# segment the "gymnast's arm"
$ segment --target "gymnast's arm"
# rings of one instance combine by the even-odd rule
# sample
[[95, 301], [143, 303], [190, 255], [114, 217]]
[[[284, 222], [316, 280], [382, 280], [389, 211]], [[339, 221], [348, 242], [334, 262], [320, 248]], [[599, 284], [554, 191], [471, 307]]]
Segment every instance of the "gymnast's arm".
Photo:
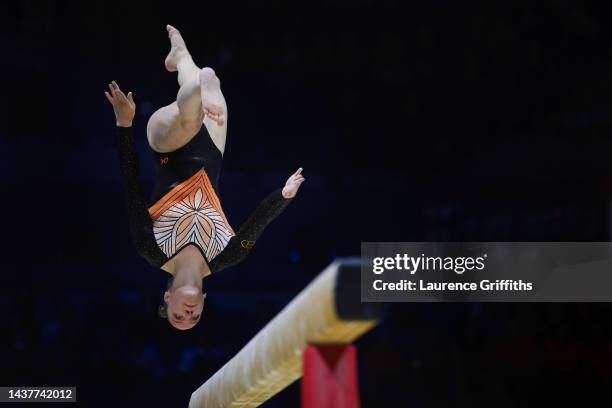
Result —
[[152, 266], [161, 267], [168, 259], [158, 246], [154, 236], [152, 222], [143, 195], [139, 175], [139, 161], [135, 149], [132, 128], [132, 124], [135, 108], [131, 93], [126, 97], [120, 90], [115, 82], [110, 86], [112, 95], [106, 94], [114, 109], [117, 120], [116, 137], [121, 175], [126, 192], [129, 224], [133, 241], [139, 254]]
[[304, 179], [301, 173], [301, 167], [297, 172], [290, 176], [285, 187], [274, 191], [265, 198], [258, 206], [250, 216], [241, 226], [237, 234], [231, 238], [225, 249], [216, 257], [211, 262], [211, 272], [216, 272], [228, 267], [235, 265], [243, 261], [265, 229], [287, 206], [291, 202]]
[[139, 254], [146, 259], [149, 264], [155, 267], [161, 267], [168, 259], [158, 246], [154, 236], [152, 222], [147, 207], [143, 198], [142, 187], [139, 178], [139, 166], [138, 157], [135, 150], [132, 132], [132, 127], [123, 127], [117, 126], [117, 142], [121, 174], [126, 192], [128, 216], [132, 239]]
[[243, 261], [265, 229], [286, 207], [291, 202], [292, 198], [284, 198], [279, 188], [273, 192], [264, 199], [242, 225], [236, 235], [232, 237], [224, 250], [216, 257], [211, 261], [211, 272], [216, 272], [239, 263]]

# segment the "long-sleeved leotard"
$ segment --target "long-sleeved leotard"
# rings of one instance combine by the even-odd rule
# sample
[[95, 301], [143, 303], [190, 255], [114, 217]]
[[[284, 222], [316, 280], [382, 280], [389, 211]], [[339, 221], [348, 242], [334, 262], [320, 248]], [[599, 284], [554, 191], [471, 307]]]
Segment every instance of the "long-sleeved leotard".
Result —
[[[128, 214], [131, 235], [138, 252], [151, 265], [160, 268], [186, 246], [192, 244], [199, 248], [212, 273], [241, 262], [247, 255], [268, 224], [285, 209], [291, 200], [283, 197], [281, 189], [276, 190], [264, 199], [235, 234], [226, 219], [215, 191], [218, 182], [221, 156], [217, 148], [212, 152], [208, 150], [215, 144], [208, 140], [193, 140], [175, 152], [165, 154], [153, 153], [165, 167], [163, 172], [158, 171], [157, 182], [152, 195], [153, 206], [149, 208], [145, 201], [139, 174], [139, 161], [136, 151], [131, 127], [117, 127], [117, 142], [121, 175], [126, 189]], [[218, 154], [218, 158], [206, 159], [203, 155]], [[210, 136], [198, 134], [193, 138]], [[177, 177], [186, 177], [178, 183]]]

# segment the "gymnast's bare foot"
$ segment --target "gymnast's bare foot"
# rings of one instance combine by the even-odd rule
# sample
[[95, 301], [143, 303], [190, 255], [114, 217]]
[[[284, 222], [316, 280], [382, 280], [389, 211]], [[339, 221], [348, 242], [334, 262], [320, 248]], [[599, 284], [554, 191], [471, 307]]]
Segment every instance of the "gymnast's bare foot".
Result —
[[168, 55], [165, 60], [165, 66], [168, 71], [173, 72], [177, 71], [177, 65], [179, 61], [183, 58], [190, 56], [185, 43], [179, 31], [174, 27], [168, 24], [166, 27], [171, 44], [171, 49]]
[[225, 113], [222, 107], [223, 105], [222, 96], [220, 88], [220, 81], [211, 67], [205, 67], [200, 70], [199, 79], [200, 77], [200, 86], [203, 110], [206, 116], [221, 126], [225, 123]]

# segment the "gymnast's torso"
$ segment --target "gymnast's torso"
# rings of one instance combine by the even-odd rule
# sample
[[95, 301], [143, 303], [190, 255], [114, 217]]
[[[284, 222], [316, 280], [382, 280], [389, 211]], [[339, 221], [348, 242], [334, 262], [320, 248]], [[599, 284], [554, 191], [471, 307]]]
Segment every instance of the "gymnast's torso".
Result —
[[155, 181], [149, 202], [151, 206], [155, 205], [161, 198], [174, 188], [192, 176], [201, 169], [204, 169], [216, 194], [218, 194], [218, 187], [223, 157], [221, 152], [214, 143], [205, 126], [203, 125], [198, 133], [188, 142], [183, 146], [173, 152], [165, 153], [160, 153], [154, 150], [149, 145], [149, 149], [154, 158], [156, 169], [156, 176]]
[[222, 159], [222, 154], [211, 139], [204, 125], [201, 130], [184, 146], [172, 152], [162, 153], [151, 150], [156, 162], [157, 172], [153, 189], [148, 203], [144, 200], [139, 177], [139, 164], [131, 127], [117, 127], [117, 138], [120, 168], [127, 195], [130, 229], [134, 243], [140, 255], [152, 265], [172, 273], [173, 259], [185, 248], [193, 244], [201, 254], [212, 273], [241, 262], [254, 246], [255, 242], [270, 222], [280, 214], [292, 199], [283, 197], [281, 188], [273, 191], [262, 201], [236, 232], [227, 220], [218, 196], [218, 185]]
[[[217, 192], [222, 159], [222, 154], [212, 141], [205, 126], [202, 126], [200, 131], [185, 145], [175, 151], [168, 153], [161, 153], [151, 150], [156, 162], [157, 173], [148, 211], [153, 222], [153, 231], [157, 244], [167, 257], [171, 259], [188, 245], [194, 245], [201, 253], [208, 264], [223, 251], [235, 233], [224, 214]], [[164, 269], [171, 268], [171, 265], [164, 265]]]

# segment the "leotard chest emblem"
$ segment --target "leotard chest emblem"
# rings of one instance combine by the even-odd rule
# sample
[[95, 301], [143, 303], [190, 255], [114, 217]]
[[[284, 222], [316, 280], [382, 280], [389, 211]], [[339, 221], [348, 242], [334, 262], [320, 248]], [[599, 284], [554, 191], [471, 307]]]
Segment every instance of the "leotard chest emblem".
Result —
[[175, 187], [149, 208], [149, 213], [153, 221], [153, 230], [158, 246], [169, 258], [186, 245], [192, 243], [198, 246], [206, 256], [207, 261], [211, 261], [226, 247], [229, 241], [235, 233], [226, 218], [221, 207], [220, 202], [205, 171], [201, 169], [191, 177]]

